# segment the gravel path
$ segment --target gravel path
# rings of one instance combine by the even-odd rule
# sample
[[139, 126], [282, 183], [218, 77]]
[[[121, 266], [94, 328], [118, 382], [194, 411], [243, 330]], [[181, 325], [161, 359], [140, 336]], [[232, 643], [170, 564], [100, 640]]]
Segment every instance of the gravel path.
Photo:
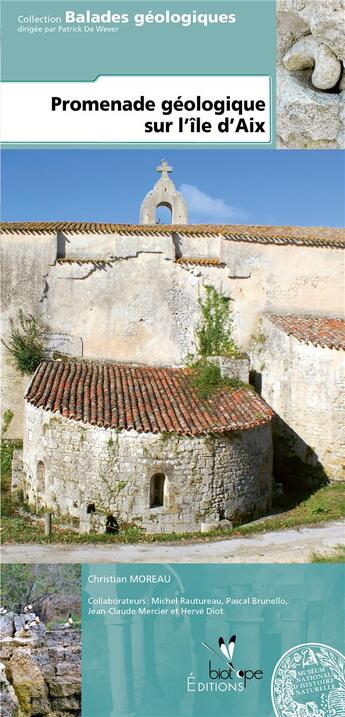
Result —
[[315, 526], [296, 528], [245, 537], [228, 539], [215, 542], [189, 543], [162, 543], [129, 545], [119, 544], [114, 545], [84, 544], [65, 545], [61, 544], [43, 545], [22, 544], [18, 545], [6, 545], [2, 547], [2, 562], [7, 563], [107, 563], [117, 562], [138, 563], [177, 563], [181, 562], [202, 563], [305, 563], [310, 561], [312, 553], [329, 554], [336, 546], [345, 545], [345, 521], [334, 521]]

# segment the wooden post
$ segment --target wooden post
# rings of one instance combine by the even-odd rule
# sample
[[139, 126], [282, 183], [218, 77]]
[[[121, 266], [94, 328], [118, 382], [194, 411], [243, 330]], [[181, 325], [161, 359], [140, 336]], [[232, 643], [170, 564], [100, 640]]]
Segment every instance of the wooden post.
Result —
[[50, 538], [51, 534], [52, 526], [52, 513], [48, 512], [44, 514], [45, 520], [45, 536]]

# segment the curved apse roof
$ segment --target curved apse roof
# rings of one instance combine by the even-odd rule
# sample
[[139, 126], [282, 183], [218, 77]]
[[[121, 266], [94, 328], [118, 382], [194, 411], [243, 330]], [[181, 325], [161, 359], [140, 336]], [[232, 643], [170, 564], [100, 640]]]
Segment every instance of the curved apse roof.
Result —
[[207, 399], [201, 399], [190, 381], [190, 369], [180, 368], [143, 366], [81, 361], [45, 361], [37, 369], [26, 395], [26, 400], [37, 407], [57, 413], [68, 419], [104, 428], [151, 433], [174, 433], [193, 436], [210, 433], [218, 433], [251, 429], [272, 420], [273, 412], [265, 402], [249, 387], [233, 388], [225, 387]]

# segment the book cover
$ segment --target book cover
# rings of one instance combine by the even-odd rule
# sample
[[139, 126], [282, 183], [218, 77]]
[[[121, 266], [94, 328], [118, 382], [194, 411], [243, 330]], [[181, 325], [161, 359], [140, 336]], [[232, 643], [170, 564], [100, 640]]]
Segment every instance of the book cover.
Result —
[[344, 368], [344, 110], [344, 0], [121, 0], [74, 0], [2, 0], [2, 91], [1, 368], [2, 594], [0, 610], [1, 714], [5, 717], [213, 717], [345, 717], [344, 596], [345, 497]]

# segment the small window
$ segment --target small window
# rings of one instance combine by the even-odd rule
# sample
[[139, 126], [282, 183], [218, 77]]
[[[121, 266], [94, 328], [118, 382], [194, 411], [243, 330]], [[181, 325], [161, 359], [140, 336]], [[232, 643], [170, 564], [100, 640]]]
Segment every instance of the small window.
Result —
[[43, 462], [44, 461], [39, 461], [37, 465], [37, 490], [42, 493], [46, 492], [45, 491], [45, 466]]
[[150, 494], [150, 508], [160, 507], [164, 505], [165, 489], [165, 474], [156, 474], [151, 477]]

